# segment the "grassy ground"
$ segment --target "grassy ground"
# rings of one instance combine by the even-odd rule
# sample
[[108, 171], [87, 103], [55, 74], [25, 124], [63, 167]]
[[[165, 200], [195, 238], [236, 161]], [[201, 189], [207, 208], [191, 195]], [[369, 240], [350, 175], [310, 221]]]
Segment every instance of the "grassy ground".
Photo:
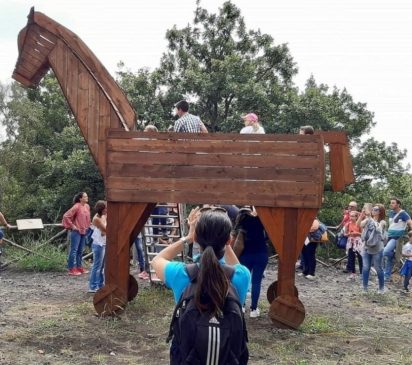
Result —
[[[32, 273], [15, 270], [0, 271], [0, 365], [33, 364], [67, 365], [122, 364], [155, 365], [168, 363], [168, 346], [165, 342], [174, 305], [171, 293], [162, 287], [152, 287], [140, 281], [140, 289], [137, 297], [120, 317], [100, 319], [95, 315], [91, 295], [87, 293], [87, 277], [68, 277], [64, 272]], [[247, 318], [250, 342], [250, 364], [412, 364], [412, 350], [408, 343], [412, 329], [412, 298], [400, 294], [395, 283], [385, 295], [376, 294], [373, 282], [371, 290], [368, 294], [361, 293], [359, 282], [350, 282], [341, 272], [334, 269], [318, 268], [317, 281], [311, 282], [299, 277], [296, 284], [307, 312], [306, 319], [298, 331], [275, 329], [267, 316], [269, 305], [265, 298], [266, 288], [276, 277], [276, 266], [272, 265], [269, 269], [265, 280], [260, 303], [262, 316], [256, 320]]]

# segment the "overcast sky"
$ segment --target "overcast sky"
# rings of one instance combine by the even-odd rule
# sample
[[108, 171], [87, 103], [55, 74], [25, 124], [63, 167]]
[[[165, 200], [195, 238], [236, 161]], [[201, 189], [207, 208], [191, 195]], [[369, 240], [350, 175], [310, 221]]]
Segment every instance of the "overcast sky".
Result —
[[[388, 143], [395, 142], [402, 148], [408, 148], [412, 136], [410, 122], [412, 112], [412, 0], [290, 0], [286, 1], [268, 0], [232, 0], [240, 8], [248, 29], [260, 30], [273, 36], [276, 43], [288, 43], [292, 55], [300, 71], [293, 81], [302, 89], [307, 79], [313, 74], [317, 82], [341, 89], [345, 87], [357, 102], [367, 103], [367, 108], [375, 113], [376, 126], [372, 133], [375, 138]], [[36, 10], [44, 13], [79, 35], [113, 75], [118, 63], [121, 59], [132, 72], [144, 67], [152, 69], [158, 66], [161, 55], [166, 49], [165, 32], [175, 24], [180, 28], [192, 22], [195, 0], [119, 0], [115, 1], [77, 0], [63, 1], [53, 0], [0, 0], [0, 81], [9, 82], [17, 57], [17, 35], [19, 30], [25, 26], [30, 7], [34, 5]], [[201, 5], [212, 12], [217, 12], [223, 1], [203, 0]], [[410, 148], [407, 161], [412, 164], [412, 148]]]

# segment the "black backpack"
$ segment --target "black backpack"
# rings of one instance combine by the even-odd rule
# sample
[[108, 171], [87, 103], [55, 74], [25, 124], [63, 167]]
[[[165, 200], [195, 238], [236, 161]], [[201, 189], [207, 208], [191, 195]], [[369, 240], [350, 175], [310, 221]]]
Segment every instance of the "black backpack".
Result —
[[230, 284], [228, 294], [226, 298], [222, 316], [209, 318], [209, 314], [200, 312], [195, 305], [194, 297], [199, 269], [198, 264], [188, 264], [186, 269], [191, 282], [184, 291], [174, 311], [167, 340], [168, 343], [172, 338], [172, 344], [170, 350], [170, 365], [177, 365], [242, 365], [248, 363], [249, 353], [247, 347], [247, 331], [241, 304], [236, 290], [231, 283], [231, 279], [234, 273], [234, 268], [226, 265], [222, 266]]

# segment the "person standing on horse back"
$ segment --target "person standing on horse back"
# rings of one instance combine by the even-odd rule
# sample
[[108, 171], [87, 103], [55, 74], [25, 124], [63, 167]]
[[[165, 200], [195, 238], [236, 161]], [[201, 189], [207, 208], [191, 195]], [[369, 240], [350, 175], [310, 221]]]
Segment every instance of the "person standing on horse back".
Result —
[[207, 129], [201, 120], [200, 117], [193, 115], [189, 113], [189, 103], [185, 100], [180, 100], [175, 106], [176, 110], [176, 114], [179, 118], [174, 125], [174, 132], [199, 133], [208, 133]]

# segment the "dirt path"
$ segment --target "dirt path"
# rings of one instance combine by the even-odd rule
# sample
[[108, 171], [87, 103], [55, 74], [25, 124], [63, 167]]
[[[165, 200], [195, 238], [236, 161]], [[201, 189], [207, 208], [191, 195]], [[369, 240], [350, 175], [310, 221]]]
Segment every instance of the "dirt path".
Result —
[[[7, 270], [0, 273], [0, 364], [5, 365], [31, 364], [56, 365], [132, 364], [155, 365], [168, 363], [168, 349], [165, 340], [173, 304], [170, 292], [160, 287], [151, 287], [145, 283], [141, 283], [138, 296], [119, 319], [100, 319], [95, 316], [91, 295], [86, 293], [87, 277], [69, 277], [64, 273], [27, 273]], [[360, 281], [354, 282], [348, 281], [346, 275], [335, 269], [318, 268], [316, 281], [312, 282], [298, 276], [296, 283], [300, 298], [305, 305], [307, 316], [299, 331], [280, 330], [273, 327], [267, 317], [269, 306], [266, 299], [266, 287], [276, 279], [276, 265], [272, 264], [267, 272], [261, 296], [262, 317], [255, 319], [247, 319], [249, 332], [250, 364], [399, 364], [412, 364], [412, 348], [409, 341], [412, 330], [412, 297], [399, 294], [398, 284], [390, 284], [388, 293], [382, 295], [376, 294], [375, 283], [367, 295], [360, 291]]]

